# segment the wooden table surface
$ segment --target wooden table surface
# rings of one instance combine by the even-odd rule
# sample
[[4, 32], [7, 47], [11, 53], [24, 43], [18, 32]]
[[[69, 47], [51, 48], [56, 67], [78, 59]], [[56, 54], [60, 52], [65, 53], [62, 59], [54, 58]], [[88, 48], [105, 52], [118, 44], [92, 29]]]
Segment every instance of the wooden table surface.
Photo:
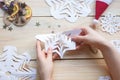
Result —
[[[32, 9], [33, 12], [32, 17], [29, 23], [23, 27], [17, 27], [13, 25], [13, 30], [11, 31], [6, 30], [2, 28], [3, 24], [3, 11], [0, 10], [0, 53], [2, 53], [3, 47], [7, 45], [9, 45], [16, 46], [18, 50], [18, 53], [21, 54], [25, 52], [25, 51], [29, 51], [29, 53], [32, 57], [33, 60], [36, 60], [36, 51], [35, 47], [36, 43], [35, 35], [40, 34], [44, 34], [53, 32], [64, 31], [72, 29], [78, 27], [85, 26], [85, 27], [90, 25], [94, 17], [93, 18], [94, 14], [95, 1], [92, 5], [92, 11], [88, 17], [80, 17], [75, 23], [71, 23], [63, 19], [59, 20], [57, 20], [53, 17], [50, 14], [49, 6], [48, 6], [44, 0], [24, 0]], [[94, 53], [87, 47], [85, 47], [78, 51], [74, 51], [71, 53], [66, 54], [63, 59], [64, 60], [56, 60], [54, 63], [55, 67], [54, 68], [54, 74], [53, 76], [54, 80], [98, 80], [99, 77], [109, 75], [108, 70], [103, 57], [100, 52], [96, 53]], [[117, 13], [120, 12], [120, 5], [119, 7], [120, 0], [113, 0], [113, 2], [104, 14], [105, 14], [108, 12], [113, 11]], [[108, 39], [108, 41], [112, 40], [113, 39], [120, 39], [120, 32], [110, 35], [107, 33], [101, 31], [99, 27], [98, 27], [97, 31], [102, 35]], [[36, 61], [31, 61], [31, 66], [35, 67], [36, 69], [37, 65]], [[41, 24], [38, 26], [36, 26], [36, 22], [38, 22]]]

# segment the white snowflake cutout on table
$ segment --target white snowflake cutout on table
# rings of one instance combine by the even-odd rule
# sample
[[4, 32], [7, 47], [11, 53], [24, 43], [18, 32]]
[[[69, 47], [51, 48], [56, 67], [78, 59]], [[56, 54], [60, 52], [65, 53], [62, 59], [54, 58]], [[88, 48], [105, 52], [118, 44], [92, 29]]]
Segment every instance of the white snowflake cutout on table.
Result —
[[109, 14], [105, 15], [105, 17], [101, 18], [100, 19], [102, 30], [109, 33], [110, 34], [116, 33], [116, 32], [120, 31], [120, 17], [119, 17], [116, 15], [111, 13], [107, 13]]
[[100, 76], [98, 80], [113, 80], [109, 77], [111, 76]]
[[67, 20], [71, 22], [75, 22], [78, 18], [78, 17], [83, 16], [87, 16], [91, 11], [90, 6], [89, 8], [90, 4], [94, 1], [92, 0], [45, 0], [50, 7], [50, 11], [52, 16], [57, 19], [61, 19], [65, 18]]
[[120, 53], [120, 40], [111, 40], [111, 42]]
[[[27, 53], [25, 53], [21, 55], [16, 54], [17, 52], [17, 51], [16, 47], [12, 46], [5, 46], [3, 50], [4, 53], [2, 54], [0, 54], [0, 80], [12, 80], [8, 77], [12, 77], [14, 76], [16, 78], [18, 78], [18, 79], [11, 79], [14, 80], [19, 80], [19, 75], [20, 76], [22, 77], [20, 78], [24, 77], [24, 78], [29, 76], [30, 77], [35, 78], [36, 73], [36, 69], [29, 67], [29, 63], [31, 58], [29, 54]], [[7, 75], [8, 74], [10, 75]], [[6, 79], [3, 79], [4, 78]]]

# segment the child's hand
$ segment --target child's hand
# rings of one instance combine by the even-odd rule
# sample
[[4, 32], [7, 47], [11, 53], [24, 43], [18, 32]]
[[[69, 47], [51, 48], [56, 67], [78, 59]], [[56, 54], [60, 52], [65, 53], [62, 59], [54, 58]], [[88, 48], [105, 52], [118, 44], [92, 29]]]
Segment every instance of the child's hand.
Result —
[[52, 79], [53, 69], [53, 65], [52, 54], [52, 50], [50, 47], [47, 52], [43, 50], [41, 50], [41, 46], [40, 43], [41, 43], [38, 39], [37, 41], [37, 45], [36, 43], [37, 48], [37, 52], [38, 64], [40, 76], [41, 80], [51, 80]]
[[99, 49], [103, 49], [101, 48], [105, 45], [103, 44], [106, 44], [107, 40], [103, 37], [100, 35], [95, 31], [89, 27], [85, 27], [83, 28], [79, 28], [82, 30], [81, 34], [77, 36], [73, 36], [72, 39], [74, 41], [79, 45], [77, 46], [78, 48], [82, 46], [83, 44], [87, 44], [91, 46], [93, 46]]

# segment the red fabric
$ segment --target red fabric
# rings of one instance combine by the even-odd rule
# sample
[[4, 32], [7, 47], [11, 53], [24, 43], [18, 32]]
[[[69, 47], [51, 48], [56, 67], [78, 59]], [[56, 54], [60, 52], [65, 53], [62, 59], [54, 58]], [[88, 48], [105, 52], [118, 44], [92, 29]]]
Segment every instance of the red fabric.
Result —
[[95, 15], [95, 19], [97, 19], [98, 21], [99, 18], [106, 9], [108, 6], [108, 4], [104, 2], [100, 1], [96, 1], [96, 8]]

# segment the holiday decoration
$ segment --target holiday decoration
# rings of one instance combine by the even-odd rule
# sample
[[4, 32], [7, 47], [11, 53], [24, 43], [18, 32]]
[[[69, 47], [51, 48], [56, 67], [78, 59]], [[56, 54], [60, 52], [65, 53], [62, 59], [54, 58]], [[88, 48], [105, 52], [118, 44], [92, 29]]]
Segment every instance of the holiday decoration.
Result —
[[41, 35], [37, 35], [36, 38], [37, 39], [43, 42], [44, 42], [45, 46], [45, 50], [48, 50], [49, 47], [51, 47], [53, 51], [53, 53], [57, 53], [60, 57], [61, 58], [63, 58], [65, 52], [69, 50], [75, 50], [76, 49], [76, 45], [75, 42], [72, 41], [70, 37], [67, 36], [78, 35], [79, 35], [81, 31], [82, 30], [70, 30], [72, 31], [67, 31], [62, 33], [52, 34]]
[[4, 22], [7, 27], [11, 25], [11, 23], [12, 23], [17, 26], [24, 26], [30, 19], [32, 15], [32, 11], [30, 7], [25, 3], [20, 1], [21, 0], [2, 0], [4, 1], [0, 1], [0, 4], [1, 8], [5, 13], [3, 19]]
[[58, 53], [58, 54], [62, 59], [64, 55], [64, 53], [68, 50], [74, 50], [75, 48], [75, 44], [72, 40], [71, 42], [71, 39], [64, 35], [60, 34], [49, 34], [47, 35], [37, 35], [36, 38], [44, 42], [45, 44], [45, 50], [47, 51], [49, 47], [51, 47], [53, 51], [53, 53]]
[[[17, 50], [16, 47], [12, 46], [5, 46], [3, 50], [3, 52], [4, 53], [0, 54], [0, 80], [23, 80], [29, 78], [27, 79], [31, 80], [35, 79], [37, 72], [36, 74], [36, 69], [29, 67], [30, 60], [31, 58], [29, 54], [27, 53], [25, 53], [21, 55], [16, 54]], [[24, 78], [25, 79], [20, 79], [20, 78]], [[34, 79], [29, 79], [32, 78]]]
[[105, 15], [105, 17], [100, 18], [100, 20], [102, 31], [108, 32], [109, 34], [113, 34], [119, 31], [120, 31], [120, 24], [119, 20], [120, 22], [120, 17], [116, 16], [115, 14], [109, 13]]
[[57, 19], [61, 19], [65, 18], [67, 21], [74, 22], [81, 16], [87, 16], [91, 11], [90, 7], [88, 6], [94, 1], [92, 0], [45, 0], [50, 7], [50, 11], [52, 16]]
[[98, 25], [99, 21], [98, 20], [100, 17], [108, 7], [112, 1], [113, 0], [96, 0], [95, 14], [95, 20], [94, 18], [92, 27], [95, 27], [97, 23]]

